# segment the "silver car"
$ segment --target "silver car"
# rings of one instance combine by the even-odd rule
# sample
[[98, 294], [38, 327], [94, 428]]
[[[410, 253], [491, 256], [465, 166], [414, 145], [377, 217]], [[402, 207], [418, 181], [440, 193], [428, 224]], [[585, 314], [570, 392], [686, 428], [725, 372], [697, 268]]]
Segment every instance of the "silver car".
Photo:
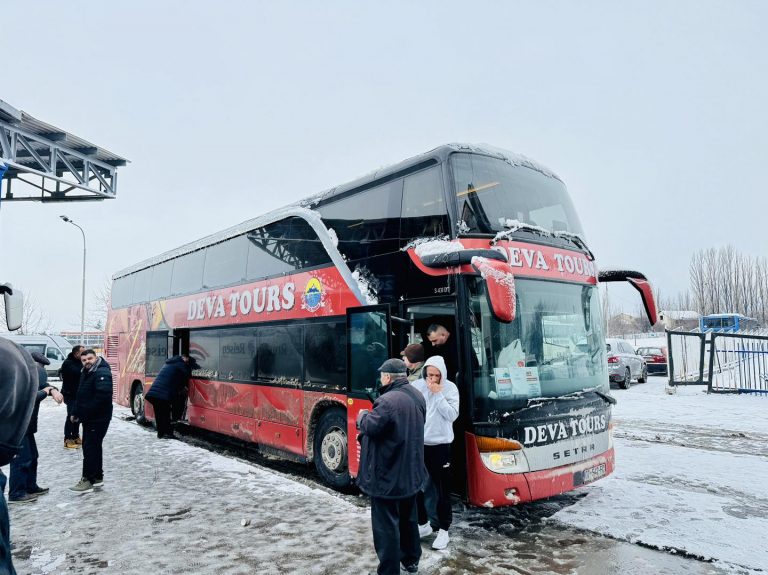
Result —
[[624, 389], [629, 389], [631, 384], [631, 379], [637, 379], [638, 383], [645, 383], [647, 380], [647, 367], [645, 359], [641, 356], [637, 354], [633, 346], [626, 340], [611, 338], [606, 340], [606, 346], [609, 377], [609, 381], [617, 383]]

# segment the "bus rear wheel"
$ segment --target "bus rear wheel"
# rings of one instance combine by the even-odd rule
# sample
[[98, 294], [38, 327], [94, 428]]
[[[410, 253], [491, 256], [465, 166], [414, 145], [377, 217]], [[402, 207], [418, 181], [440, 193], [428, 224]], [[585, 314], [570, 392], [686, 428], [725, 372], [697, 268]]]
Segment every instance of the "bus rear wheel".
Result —
[[140, 383], [136, 383], [133, 388], [131, 394], [131, 408], [132, 412], [135, 417], [138, 424], [143, 425], [147, 423], [144, 410], [144, 406], [143, 387]]
[[346, 429], [346, 415], [342, 409], [330, 409], [322, 414], [318, 423], [314, 439], [314, 462], [318, 473], [326, 484], [336, 489], [343, 489], [349, 487], [351, 483], [348, 467], [348, 439]]

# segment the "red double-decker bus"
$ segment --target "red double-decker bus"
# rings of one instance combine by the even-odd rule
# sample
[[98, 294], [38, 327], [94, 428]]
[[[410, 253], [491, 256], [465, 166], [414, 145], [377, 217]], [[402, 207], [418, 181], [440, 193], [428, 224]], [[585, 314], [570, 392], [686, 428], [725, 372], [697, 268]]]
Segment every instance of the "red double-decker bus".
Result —
[[426, 329], [433, 324], [443, 325], [454, 339], [456, 372], [448, 375], [458, 385], [462, 401], [453, 450], [458, 487], [471, 503], [492, 507], [534, 500], [567, 491], [611, 473], [614, 463], [610, 426], [611, 404], [597, 282], [628, 280], [640, 291], [653, 324], [656, 309], [647, 280], [637, 272], [599, 273], [564, 184], [554, 173], [526, 158], [498, 150], [465, 145], [447, 145], [153, 258], [115, 273], [105, 341], [106, 356], [114, 372], [116, 402], [130, 406], [140, 420], [154, 415], [142, 398], [169, 354], [190, 353], [200, 363], [190, 382], [186, 413], [189, 425], [249, 441], [270, 453], [313, 464], [324, 481], [339, 489], [355, 481], [360, 457], [354, 423], [359, 410], [370, 408], [377, 392], [377, 366], [410, 343], [421, 342], [432, 355]]

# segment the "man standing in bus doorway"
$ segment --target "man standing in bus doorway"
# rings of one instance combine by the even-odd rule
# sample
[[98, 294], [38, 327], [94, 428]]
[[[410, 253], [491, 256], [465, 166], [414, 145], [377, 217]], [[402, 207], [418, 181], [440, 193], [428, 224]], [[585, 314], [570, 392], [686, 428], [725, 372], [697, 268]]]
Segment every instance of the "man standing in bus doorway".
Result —
[[[6, 339], [0, 338], [0, 467], [8, 464], [19, 450], [27, 429], [35, 403], [35, 394], [38, 388], [37, 372], [35, 364], [27, 351]], [[10, 527], [8, 512], [5, 498], [2, 494], [6, 483], [6, 477], [0, 469], [0, 572], [4, 575], [16, 575], [11, 556]]]
[[400, 353], [408, 370], [407, 377], [411, 383], [422, 377], [421, 373], [424, 362], [424, 348], [422, 344], [417, 343], [413, 344], [410, 344]]
[[70, 418], [74, 423], [81, 422], [83, 431], [83, 468], [81, 481], [69, 489], [79, 493], [91, 492], [94, 488], [103, 484], [103, 461], [102, 444], [112, 417], [112, 398], [113, 386], [110, 365], [92, 349], [87, 349], [80, 354], [83, 368], [75, 403], [75, 414]]
[[[454, 439], [453, 422], [458, 418], [460, 401], [458, 389], [447, 377], [445, 363], [441, 356], [434, 356], [427, 359], [422, 370], [423, 377], [412, 384], [424, 397], [426, 405], [426, 418], [424, 434], [424, 450], [425, 464], [436, 493], [436, 514], [438, 521], [438, 533], [432, 545], [433, 549], [446, 549], [450, 539], [448, 531], [452, 522], [451, 489], [451, 445]], [[418, 494], [419, 535], [423, 538], [432, 534], [434, 528], [430, 525], [423, 492]]]
[[79, 385], [82, 369], [82, 364], [79, 358], [85, 346], [79, 345], [75, 345], [63, 363], [60, 369], [60, 374], [62, 381], [62, 385], [61, 392], [64, 398], [64, 402], [67, 408], [67, 417], [65, 421], [64, 432], [64, 447], [72, 449], [80, 448], [82, 442], [79, 432], [80, 424], [73, 422], [71, 418], [74, 414], [75, 408], [75, 401]]
[[378, 369], [381, 374], [381, 394], [374, 403], [372, 411], [362, 410], [356, 419], [361, 441], [361, 458], [357, 482], [360, 490], [371, 497], [371, 515], [374, 545], [379, 560], [378, 575], [399, 575], [401, 565], [408, 573], [417, 573], [421, 552], [416, 506], [416, 495], [426, 482], [427, 474], [424, 464], [424, 427], [426, 408], [423, 396], [408, 382], [406, 365], [401, 359], [388, 359]]
[[157, 433], [157, 437], [161, 439], [166, 438], [171, 439], [175, 438], [171, 425], [171, 413], [173, 404], [188, 385], [192, 370], [198, 367], [194, 359], [184, 354], [171, 357], [166, 361], [147, 392], [145, 398], [153, 407], [155, 415], [155, 421]]
[[39, 453], [34, 435], [37, 431], [38, 417], [40, 403], [48, 396], [52, 396], [59, 405], [64, 399], [57, 389], [47, 384], [47, 375], [44, 366], [50, 364], [49, 360], [38, 352], [32, 352], [31, 356], [36, 363], [36, 367], [38, 378], [38, 389], [32, 414], [18, 454], [10, 463], [9, 502], [14, 503], [23, 503], [33, 501], [39, 496], [48, 492], [49, 488], [40, 487], [37, 483], [37, 474]]

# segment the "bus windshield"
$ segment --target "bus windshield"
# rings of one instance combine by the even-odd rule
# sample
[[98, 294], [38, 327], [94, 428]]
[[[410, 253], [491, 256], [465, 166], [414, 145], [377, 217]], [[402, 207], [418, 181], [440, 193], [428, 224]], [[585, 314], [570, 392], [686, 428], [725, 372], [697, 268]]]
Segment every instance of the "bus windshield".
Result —
[[592, 286], [539, 280], [520, 279], [516, 281], [517, 314], [513, 323], [505, 324], [495, 320], [487, 303], [484, 280], [477, 277], [468, 277], [472, 347], [478, 360], [474, 370], [475, 419], [479, 421], [493, 421], [496, 414], [526, 406], [529, 399], [540, 397], [557, 397], [586, 389], [599, 388], [607, 392], [609, 387], [600, 308], [596, 287]]
[[582, 227], [565, 186], [561, 181], [530, 168], [522, 166], [514, 166], [503, 160], [475, 154], [458, 153], [452, 155], [450, 159], [455, 185], [455, 193], [459, 217], [464, 223], [463, 230], [467, 233], [495, 233], [506, 230], [510, 223], [515, 220], [551, 231], [563, 231], [582, 235]]

